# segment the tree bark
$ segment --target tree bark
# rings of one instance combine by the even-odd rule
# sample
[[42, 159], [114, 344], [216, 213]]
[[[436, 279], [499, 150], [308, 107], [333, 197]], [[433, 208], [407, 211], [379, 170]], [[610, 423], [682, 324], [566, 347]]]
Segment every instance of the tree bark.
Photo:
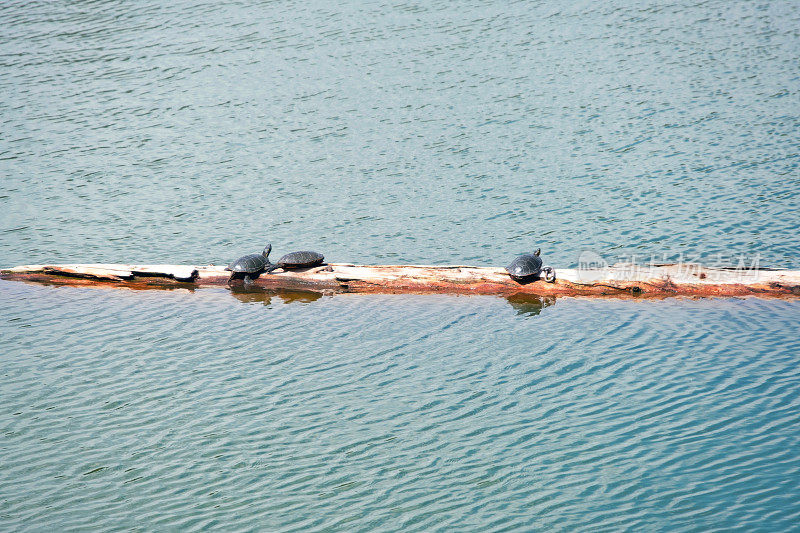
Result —
[[[268, 274], [263, 274], [249, 286], [279, 290], [284, 289], [323, 292], [491, 294], [509, 296], [517, 294], [539, 296], [613, 296], [661, 297], [672, 296], [740, 296], [751, 295], [774, 296], [800, 295], [800, 271], [760, 269], [730, 269], [708, 268], [696, 264], [642, 265], [619, 264], [599, 269], [556, 269], [557, 281], [549, 284], [541, 278], [522, 283], [511, 279], [503, 268], [462, 266], [392, 265], [364, 266], [334, 263], [305, 269], [286, 271], [280, 269]], [[101, 285], [133, 288], [227, 286], [242, 286], [240, 279], [229, 283], [230, 273], [221, 266], [90, 264], [63, 264], [59, 265], [29, 265], [0, 270], [0, 278], [64, 285]]]

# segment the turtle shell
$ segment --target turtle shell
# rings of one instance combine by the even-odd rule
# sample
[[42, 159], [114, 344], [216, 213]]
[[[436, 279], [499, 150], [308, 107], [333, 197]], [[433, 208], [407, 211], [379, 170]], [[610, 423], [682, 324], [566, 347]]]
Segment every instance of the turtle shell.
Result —
[[227, 267], [226, 270], [243, 273], [252, 274], [263, 272], [269, 264], [269, 260], [260, 254], [249, 254], [238, 259]]
[[315, 266], [320, 264], [324, 261], [324, 256], [318, 252], [308, 251], [297, 251], [285, 255], [280, 258], [276, 264], [285, 268], [297, 268]]
[[542, 264], [542, 260], [539, 256], [532, 254], [525, 254], [514, 259], [506, 268], [507, 271], [512, 278], [518, 279], [541, 274]]

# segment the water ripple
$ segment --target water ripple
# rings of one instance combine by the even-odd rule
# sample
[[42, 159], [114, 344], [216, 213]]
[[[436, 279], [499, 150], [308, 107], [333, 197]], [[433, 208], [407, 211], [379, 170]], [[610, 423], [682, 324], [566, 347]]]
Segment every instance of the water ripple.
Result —
[[[272, 520], [285, 530], [332, 527], [385, 528], [398, 523], [411, 530], [459, 527], [524, 528], [554, 524], [610, 530], [659, 526], [688, 530], [699, 524], [747, 523], [758, 529], [764, 517], [787, 525], [797, 513], [784, 507], [800, 465], [795, 450], [800, 377], [792, 356], [798, 344], [780, 333], [796, 330], [797, 306], [794, 302], [746, 300], [639, 302], [560, 300], [540, 316], [519, 315], [499, 298], [345, 296], [277, 305], [285, 296], [263, 294], [247, 299], [223, 290], [136, 292], [37, 287], [3, 283], [3, 319], [7, 351], [2, 393], [6, 400], [0, 423], [7, 445], [2, 487], [13, 478], [17, 496], [7, 493], [2, 512], [8, 523], [46, 523], [78, 528], [102, 509], [105, 524], [144, 523], [157, 527], [203, 528], [209, 524]], [[386, 346], [384, 332], [398, 328], [408, 332], [406, 340]], [[747, 342], [731, 343], [728, 330], [747, 331]]]
[[[455, 6], [367, 3], [330, 6], [291, 2], [179, 2], [0, 3], [0, 105], [5, 127], [0, 139], [0, 266], [45, 262], [223, 263], [271, 240], [278, 250], [318, 248], [332, 261], [505, 264], [511, 256], [540, 245], [553, 265], [570, 265], [587, 248], [613, 261], [620, 255], [685, 254], [707, 258], [760, 253], [764, 264], [799, 267], [796, 225], [800, 120], [796, 87], [798, 7], [791, 3], [679, 2], [667, 5], [605, 3], [492, 5], [467, 0]], [[217, 290], [136, 292], [44, 287], [0, 282], [1, 396], [0, 520], [6, 529], [106, 529], [437, 530], [793, 530], [800, 516], [797, 484], [800, 386], [796, 301], [719, 300], [642, 302], [395, 296], [342, 296]]]

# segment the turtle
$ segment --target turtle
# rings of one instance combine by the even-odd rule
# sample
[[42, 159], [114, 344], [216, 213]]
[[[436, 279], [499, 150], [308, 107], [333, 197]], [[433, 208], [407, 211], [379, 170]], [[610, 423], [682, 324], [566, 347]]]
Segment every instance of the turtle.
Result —
[[278, 268], [283, 268], [284, 270], [304, 268], [316, 266], [322, 264], [324, 260], [324, 256], [318, 252], [310, 251], [296, 251], [283, 256], [275, 263], [267, 267], [266, 272], [268, 273]]
[[241, 257], [224, 269], [232, 272], [229, 282], [235, 279], [243, 279], [246, 283], [256, 279], [271, 266], [268, 256], [271, 251], [271, 243], [267, 245], [261, 254], [251, 254]]
[[539, 277], [541, 272], [545, 272], [545, 281], [552, 283], [555, 282], [556, 276], [554, 269], [549, 266], [542, 266], [543, 262], [540, 256], [541, 249], [537, 249], [534, 253], [521, 255], [514, 259], [506, 268], [511, 278], [517, 281], [522, 282]]

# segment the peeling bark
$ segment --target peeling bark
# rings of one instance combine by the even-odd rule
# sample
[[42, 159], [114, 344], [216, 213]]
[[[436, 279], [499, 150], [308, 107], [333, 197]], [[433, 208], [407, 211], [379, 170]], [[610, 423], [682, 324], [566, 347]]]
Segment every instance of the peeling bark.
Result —
[[[261, 275], [253, 284], [264, 289], [329, 292], [398, 293], [435, 293], [552, 296], [635, 296], [639, 297], [692, 296], [741, 296], [750, 295], [775, 296], [800, 295], [800, 271], [776, 270], [741, 270], [717, 269], [685, 264], [646, 266], [619, 264], [603, 269], [592, 270], [558, 269], [556, 283], [548, 283], [540, 279], [522, 283], [512, 280], [503, 268], [462, 266], [392, 265], [362, 266], [350, 264], [328, 264], [305, 269], [286, 271], [281, 270]], [[228, 286], [230, 274], [222, 266], [91, 264], [65, 264], [61, 265], [29, 265], [0, 270], [0, 278], [66, 285], [104, 285], [130, 288]]]

